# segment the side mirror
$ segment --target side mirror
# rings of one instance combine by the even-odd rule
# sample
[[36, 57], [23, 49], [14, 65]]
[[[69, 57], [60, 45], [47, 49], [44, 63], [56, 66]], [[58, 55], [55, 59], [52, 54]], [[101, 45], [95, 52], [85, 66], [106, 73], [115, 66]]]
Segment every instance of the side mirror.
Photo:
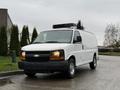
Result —
[[73, 43], [77, 43], [82, 41], [82, 40], [81, 36], [77, 36], [77, 40], [73, 40]]
[[83, 41], [82, 40], [81, 36], [77, 36], [77, 41], [79, 42]]

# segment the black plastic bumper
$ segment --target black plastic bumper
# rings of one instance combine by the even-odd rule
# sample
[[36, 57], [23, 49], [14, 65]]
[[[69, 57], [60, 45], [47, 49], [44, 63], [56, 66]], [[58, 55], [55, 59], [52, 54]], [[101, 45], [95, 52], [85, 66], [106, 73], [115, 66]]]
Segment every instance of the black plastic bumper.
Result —
[[19, 68], [25, 70], [25, 71], [29, 71], [38, 73], [45, 72], [55, 72], [62, 71], [66, 71], [68, 67], [68, 61], [55, 61], [41, 62], [30, 62], [24, 61], [22, 62], [18, 62], [18, 64]]

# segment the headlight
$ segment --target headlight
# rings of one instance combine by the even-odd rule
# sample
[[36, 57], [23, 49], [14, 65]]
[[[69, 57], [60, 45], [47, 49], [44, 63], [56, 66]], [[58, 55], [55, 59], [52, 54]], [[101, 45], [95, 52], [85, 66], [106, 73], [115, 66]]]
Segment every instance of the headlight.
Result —
[[25, 60], [26, 54], [26, 52], [22, 51], [20, 53], [20, 60]]
[[56, 57], [60, 57], [60, 51], [56, 51], [52, 52], [52, 55]]
[[64, 60], [64, 51], [62, 50], [55, 50], [57, 51], [52, 51], [50, 56], [50, 60]]

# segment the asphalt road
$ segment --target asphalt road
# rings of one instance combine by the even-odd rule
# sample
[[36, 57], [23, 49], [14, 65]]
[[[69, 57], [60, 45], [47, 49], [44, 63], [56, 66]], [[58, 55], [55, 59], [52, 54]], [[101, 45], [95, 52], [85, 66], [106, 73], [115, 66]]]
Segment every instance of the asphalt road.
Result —
[[90, 70], [88, 65], [82, 66], [80, 66], [77, 70], [76, 77], [73, 79], [66, 79], [63, 75], [58, 73], [52, 74], [37, 74], [36, 77], [32, 78], [29, 78], [24, 75], [17, 75], [6, 77], [1, 77], [0, 80], [0, 90], [120, 90], [120, 57], [106, 56], [100, 56], [100, 60], [98, 62], [98, 66], [96, 70], [94, 71]]

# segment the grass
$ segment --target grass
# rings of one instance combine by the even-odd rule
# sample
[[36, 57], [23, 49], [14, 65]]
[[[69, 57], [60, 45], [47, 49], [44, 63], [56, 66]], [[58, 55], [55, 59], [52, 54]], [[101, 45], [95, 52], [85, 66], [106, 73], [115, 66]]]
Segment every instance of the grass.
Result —
[[116, 56], [120, 56], [120, 52], [99, 52], [99, 55], [103, 55]]
[[17, 56], [16, 61], [17, 59], [16, 63], [12, 63], [12, 61], [11, 57], [7, 56], [7, 57], [0, 56], [0, 72], [9, 71], [18, 70], [18, 66], [17, 63], [19, 59]]

